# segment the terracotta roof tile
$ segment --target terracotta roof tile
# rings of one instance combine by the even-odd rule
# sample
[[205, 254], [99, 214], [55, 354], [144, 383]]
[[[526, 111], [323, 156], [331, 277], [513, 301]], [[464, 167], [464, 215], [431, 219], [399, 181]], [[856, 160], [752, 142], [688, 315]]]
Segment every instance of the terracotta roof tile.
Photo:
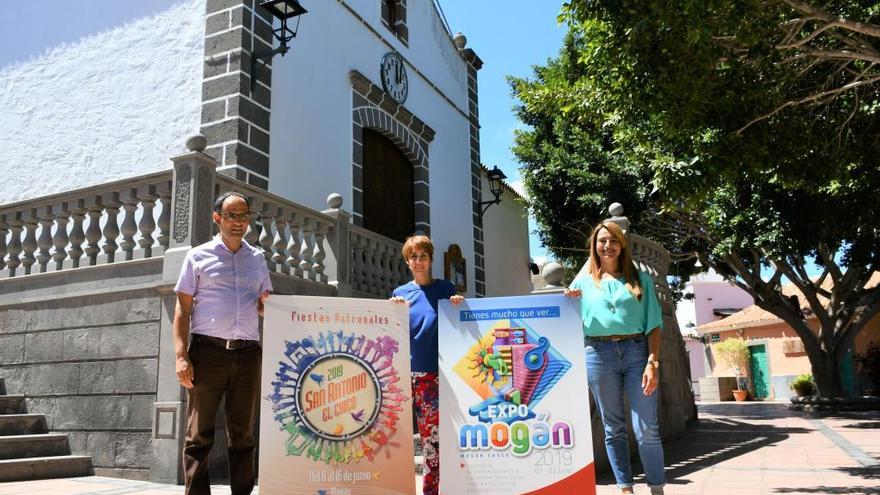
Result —
[[[700, 333], [717, 332], [737, 329], [772, 325], [783, 323], [782, 319], [771, 313], [753, 304], [728, 317], [701, 325], [696, 329]], [[791, 283], [783, 285], [782, 290], [783, 294], [787, 296], [797, 295], [801, 308], [806, 314], [812, 313], [812, 309], [801, 291]], [[866, 286], [871, 287], [880, 285], [880, 272], [875, 272]], [[821, 286], [826, 289], [832, 286], [831, 278], [827, 277]], [[819, 296], [823, 304], [827, 302], [826, 298]]]

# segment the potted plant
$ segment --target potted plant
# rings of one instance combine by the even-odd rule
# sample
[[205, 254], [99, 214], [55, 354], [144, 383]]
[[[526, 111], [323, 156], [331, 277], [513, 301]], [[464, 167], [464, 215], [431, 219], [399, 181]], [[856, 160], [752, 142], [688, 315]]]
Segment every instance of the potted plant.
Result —
[[743, 386], [745, 382], [745, 371], [748, 365], [749, 355], [748, 346], [744, 340], [733, 338], [729, 338], [714, 346], [714, 351], [717, 355], [719, 360], [735, 370], [737, 388], [733, 392], [734, 398], [738, 401], [746, 400], [748, 396], [748, 388]]
[[812, 380], [812, 376], [809, 374], [801, 374], [792, 381], [789, 388], [799, 397], [812, 396], [816, 390]]

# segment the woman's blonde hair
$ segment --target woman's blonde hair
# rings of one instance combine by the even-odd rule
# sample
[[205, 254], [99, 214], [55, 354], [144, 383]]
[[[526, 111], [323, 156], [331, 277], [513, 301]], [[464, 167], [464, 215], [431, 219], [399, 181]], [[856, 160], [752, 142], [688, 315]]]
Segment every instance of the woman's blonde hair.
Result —
[[410, 256], [415, 249], [418, 249], [426, 253], [432, 262], [433, 260], [434, 247], [430, 237], [423, 235], [415, 235], [407, 238], [404, 243], [402, 249], [402, 253], [404, 260], [408, 260]]
[[600, 288], [601, 272], [601, 267], [597, 250], [597, 241], [599, 233], [603, 229], [609, 232], [617, 241], [621, 250], [618, 259], [618, 269], [623, 273], [626, 287], [633, 295], [639, 301], [643, 292], [637, 270], [632, 261], [631, 250], [630, 252], [625, 234], [618, 224], [606, 221], [598, 224], [593, 230], [589, 240], [589, 248], [590, 256], [588, 262], [588, 273], [590, 273], [596, 286]]

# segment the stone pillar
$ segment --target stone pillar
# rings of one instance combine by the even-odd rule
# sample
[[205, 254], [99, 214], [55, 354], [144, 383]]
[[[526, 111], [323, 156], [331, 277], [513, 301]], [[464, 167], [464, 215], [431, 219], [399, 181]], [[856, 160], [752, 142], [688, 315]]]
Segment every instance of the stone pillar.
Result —
[[338, 297], [353, 297], [350, 275], [351, 251], [349, 229], [351, 214], [342, 209], [343, 199], [340, 194], [334, 193], [327, 197], [328, 209], [322, 212], [327, 215], [332, 217], [337, 221], [332, 226], [326, 238], [330, 248], [325, 264], [331, 285], [336, 285]]
[[626, 233], [629, 231], [630, 222], [627, 216], [623, 216], [623, 206], [619, 203], [615, 202], [609, 206], [608, 211], [611, 216], [607, 220], [607, 221], [615, 223]]
[[171, 219], [171, 234], [168, 248], [164, 253], [163, 282], [173, 285], [176, 281], [186, 253], [190, 248], [208, 241], [212, 236], [212, 215], [214, 196], [214, 175], [217, 163], [212, 157], [204, 153], [206, 139], [202, 136], [195, 136], [186, 141], [189, 152], [172, 158], [173, 166], [173, 181]]
[[482, 201], [480, 142], [479, 129], [480, 131], [478, 100], [477, 71], [481, 69], [483, 62], [472, 49], [465, 48], [467, 40], [461, 33], [457, 33], [454, 38], [454, 42], [462, 57], [467, 62], [469, 132], [470, 138], [470, 166], [472, 182], [472, 211], [474, 254], [474, 269], [475, 293], [476, 297], [485, 297], [485, 270], [483, 229], [480, 202]]
[[271, 92], [271, 61], [256, 63], [256, 80], [252, 84], [251, 56], [254, 51], [265, 53], [273, 48], [272, 17], [264, 8], [254, 6], [254, 0], [206, 0], [205, 59], [202, 92], [202, 112], [200, 132], [208, 139], [207, 153], [219, 163], [218, 172], [264, 189], [268, 189]]
[[190, 248], [208, 241], [212, 236], [212, 212], [214, 196], [214, 177], [216, 161], [204, 153], [206, 141], [203, 136], [195, 136], [186, 141], [189, 152], [172, 158], [173, 164], [173, 180], [170, 236], [168, 249], [164, 252], [162, 283], [160, 287], [161, 299], [157, 395], [152, 414], [152, 455], [150, 477], [153, 482], [170, 483], [182, 483], [181, 454], [186, 416], [185, 392], [176, 379], [172, 326], [176, 297], [171, 290], [177, 279], [186, 254]]

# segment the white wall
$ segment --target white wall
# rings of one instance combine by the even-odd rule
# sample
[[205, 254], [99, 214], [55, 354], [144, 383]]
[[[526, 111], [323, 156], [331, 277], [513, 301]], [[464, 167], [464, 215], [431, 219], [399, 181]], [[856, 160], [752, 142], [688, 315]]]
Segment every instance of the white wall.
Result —
[[[679, 301], [676, 308], [676, 315], [682, 334], [693, 336], [698, 335], [695, 327], [722, 318], [713, 314], [715, 309], [743, 308], [753, 304], [753, 299], [748, 293], [724, 280], [720, 275], [711, 270], [708, 272], [694, 276], [685, 286], [684, 293], [693, 295], [692, 299]], [[694, 389], [699, 393], [698, 379], [711, 374], [706, 355], [706, 345], [700, 342], [690, 339], [685, 339], [686, 347], [689, 354], [689, 362]]]
[[0, 181], [0, 204], [8, 203], [169, 168], [169, 156], [183, 152], [186, 137], [199, 131], [202, 63], [204, 48], [204, 0], [184, 0], [165, 11], [51, 50], [39, 58], [5, 67], [0, 72], [0, 106], [4, 115], [0, 122], [0, 171], [6, 180]]
[[[486, 297], [530, 294], [531, 289], [531, 273], [529, 269], [529, 247], [527, 210], [522, 199], [517, 197], [510, 189], [504, 188], [500, 204], [489, 206], [483, 218], [484, 254], [486, 277]], [[481, 175], [482, 196], [484, 201], [493, 199], [484, 169]]]
[[694, 291], [695, 321], [697, 326], [721, 319], [721, 317], [714, 314], [714, 309], [729, 309], [736, 308], [740, 309], [750, 306], [755, 303], [753, 297], [742, 289], [726, 281], [713, 271], [699, 275], [693, 278], [690, 283]]
[[[467, 111], [467, 65], [456, 52], [430, 2], [410, 2], [408, 6], [409, 47], [404, 46], [380, 22], [379, 2], [357, 2], [345, 0], [381, 35], [381, 39], [337, 1], [309, 2], [291, 50], [284, 58], [276, 57], [273, 62], [270, 162], [270, 191], [315, 209], [325, 209], [327, 194], [338, 191], [344, 198], [344, 209], [352, 212], [352, 89], [348, 76], [350, 70], [357, 70], [381, 87], [379, 68], [382, 56], [392, 50], [383, 39], [431, 79], [460, 110]], [[431, 231], [437, 253], [445, 252], [453, 242], [460, 246], [468, 263], [469, 295], [474, 291], [473, 248], [470, 190], [469, 128], [467, 118], [418, 75], [412, 65], [407, 65], [409, 96], [403, 105], [437, 133], [429, 148]], [[443, 274], [442, 256], [435, 256], [434, 273]]]

